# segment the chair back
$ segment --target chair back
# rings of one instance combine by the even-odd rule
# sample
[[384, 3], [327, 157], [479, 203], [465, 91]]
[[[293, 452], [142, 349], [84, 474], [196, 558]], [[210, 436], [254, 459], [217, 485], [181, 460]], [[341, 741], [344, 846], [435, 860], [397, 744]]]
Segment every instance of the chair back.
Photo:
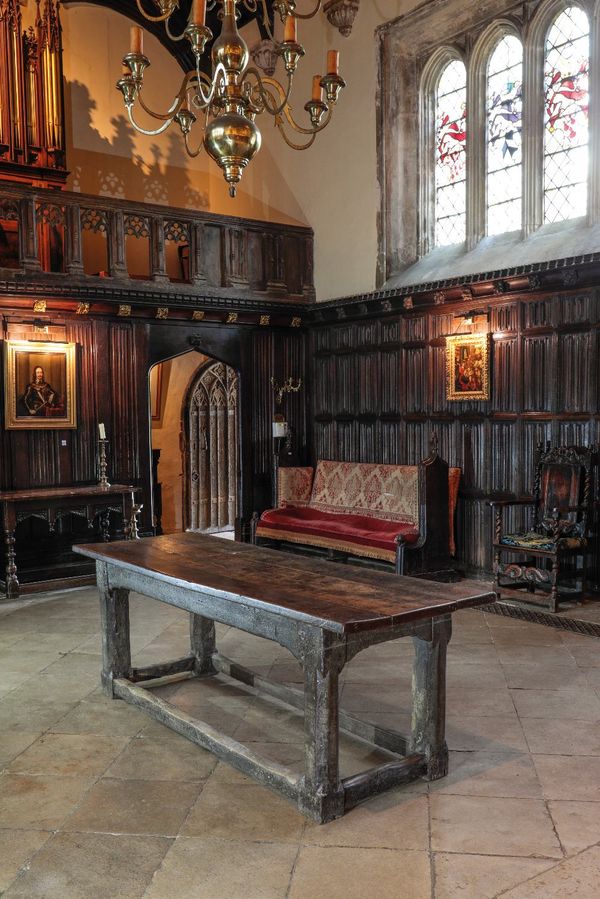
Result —
[[544, 451], [538, 446], [538, 459], [536, 467], [535, 490], [535, 516], [534, 529], [543, 531], [553, 528], [555, 510], [558, 510], [561, 522], [570, 523], [574, 532], [583, 534], [586, 529], [592, 497], [592, 481], [597, 452], [596, 447], [581, 448], [570, 446], [551, 448], [547, 445]]

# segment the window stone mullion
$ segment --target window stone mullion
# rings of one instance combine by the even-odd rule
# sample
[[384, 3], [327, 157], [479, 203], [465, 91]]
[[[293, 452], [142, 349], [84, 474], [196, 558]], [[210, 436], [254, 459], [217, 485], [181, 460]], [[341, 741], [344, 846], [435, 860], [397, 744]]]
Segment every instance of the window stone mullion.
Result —
[[600, 11], [597, 7], [594, 12], [590, 14], [590, 65], [589, 88], [589, 165], [588, 188], [588, 219], [590, 226], [600, 222], [600, 92], [598, 88], [598, 80], [600, 76]]
[[485, 235], [486, 209], [486, 93], [485, 84], [486, 60], [477, 63], [471, 58], [468, 63], [467, 96], [467, 205], [466, 228], [467, 250], [472, 250]]
[[524, 48], [523, 111], [523, 165], [522, 169], [523, 185], [523, 237], [529, 236], [543, 224], [543, 192], [544, 188], [543, 161], [544, 98], [543, 72], [544, 56], [544, 37], [539, 32], [529, 35]]

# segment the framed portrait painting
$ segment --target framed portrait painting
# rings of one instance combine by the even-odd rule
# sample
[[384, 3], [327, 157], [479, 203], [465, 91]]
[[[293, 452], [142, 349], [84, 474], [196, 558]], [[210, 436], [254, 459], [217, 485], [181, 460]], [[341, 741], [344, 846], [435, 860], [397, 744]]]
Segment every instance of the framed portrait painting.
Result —
[[16, 341], [4, 341], [4, 375], [5, 429], [59, 429], [76, 428], [76, 344], [69, 343]]
[[489, 400], [490, 396], [489, 375], [489, 337], [487, 333], [483, 334], [457, 335], [446, 338], [447, 396], [448, 401]]

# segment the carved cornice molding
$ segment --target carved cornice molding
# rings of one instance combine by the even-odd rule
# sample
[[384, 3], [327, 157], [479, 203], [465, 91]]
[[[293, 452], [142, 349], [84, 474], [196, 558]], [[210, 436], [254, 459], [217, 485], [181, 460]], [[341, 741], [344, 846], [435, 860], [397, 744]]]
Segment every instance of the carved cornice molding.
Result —
[[600, 286], [600, 252], [564, 259], [484, 273], [467, 278], [459, 277], [415, 285], [384, 289], [369, 293], [339, 298], [310, 306], [306, 314], [310, 322], [331, 322], [342, 319], [367, 318], [387, 313], [406, 314], [444, 305], [483, 301], [508, 301], [512, 295], [518, 295], [551, 292], [557, 293]]

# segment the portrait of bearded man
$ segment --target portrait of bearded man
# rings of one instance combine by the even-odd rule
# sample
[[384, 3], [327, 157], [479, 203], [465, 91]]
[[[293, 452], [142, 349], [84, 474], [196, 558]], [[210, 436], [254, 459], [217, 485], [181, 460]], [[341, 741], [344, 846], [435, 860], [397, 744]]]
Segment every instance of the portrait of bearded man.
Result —
[[60, 396], [46, 380], [44, 370], [42, 366], [35, 366], [31, 382], [27, 386], [25, 392], [20, 399], [21, 404], [25, 413], [32, 416], [43, 416], [47, 415], [49, 410], [56, 407], [60, 404]]

